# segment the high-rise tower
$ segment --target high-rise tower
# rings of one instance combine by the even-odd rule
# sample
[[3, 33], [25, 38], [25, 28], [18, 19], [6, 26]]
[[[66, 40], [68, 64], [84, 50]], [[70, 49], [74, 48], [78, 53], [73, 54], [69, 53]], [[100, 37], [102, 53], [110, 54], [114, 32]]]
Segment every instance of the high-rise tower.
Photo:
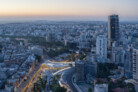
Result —
[[119, 39], [119, 19], [118, 15], [110, 15], [108, 18], [108, 47], [111, 47], [113, 42], [116, 41], [120, 40]]

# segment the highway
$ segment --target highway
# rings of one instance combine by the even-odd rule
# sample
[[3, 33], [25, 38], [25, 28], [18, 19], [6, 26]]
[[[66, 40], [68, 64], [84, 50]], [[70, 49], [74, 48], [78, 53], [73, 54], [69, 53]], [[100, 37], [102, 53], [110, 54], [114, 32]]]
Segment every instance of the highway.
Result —
[[38, 64], [34, 69], [29, 75], [29, 76], [26, 81], [23, 81], [17, 89], [16, 92], [25, 92], [23, 90], [28, 84], [31, 80], [32, 78], [40, 68], [42, 63], [44, 63], [42, 62], [40, 63], [38, 63]]
[[[74, 91], [72, 92], [78, 92], [76, 91], [75, 90], [75, 89], [72, 83], [70, 77], [71, 79], [71, 74], [73, 73], [69, 71], [68, 73], [68, 71], [69, 67], [66, 67], [70, 64], [68, 63], [61, 62], [55, 63], [54, 61], [54, 63], [50, 61], [47, 59], [48, 60], [43, 60], [43, 62], [39, 63], [38, 64], [35, 68], [30, 74], [26, 81], [23, 81], [20, 85], [15, 92], [28, 92], [28, 91], [30, 88], [36, 77], [41, 70], [42, 70], [43, 66], [47, 66], [48, 69], [58, 69], [59, 67], [60, 70], [52, 74], [55, 75], [59, 73], [61, 73], [67, 70], [66, 74], [67, 72], [67, 77], [69, 72], [70, 79], [69, 77], [68, 79], [68, 77], [66, 78], [69, 84], [70, 86], [71, 84], [71, 88], [72, 86]], [[72, 71], [72, 69], [70, 70]], [[67, 68], [64, 68], [65, 67]]]
[[64, 84], [65, 82], [73, 92], [78, 92], [74, 85], [73, 85], [72, 81], [72, 77], [75, 71], [74, 72], [74, 68], [69, 69], [68, 71], [64, 72], [63, 77], [62, 75], [63, 82], [64, 80]]

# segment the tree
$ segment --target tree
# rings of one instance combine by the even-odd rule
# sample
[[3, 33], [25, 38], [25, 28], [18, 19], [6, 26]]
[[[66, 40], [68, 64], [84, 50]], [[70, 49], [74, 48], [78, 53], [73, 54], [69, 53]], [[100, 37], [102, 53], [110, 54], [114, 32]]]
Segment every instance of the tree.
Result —
[[88, 88], [88, 92], [92, 92], [92, 88]]
[[33, 91], [36, 92], [41, 92], [41, 89], [39, 84], [38, 83], [34, 83]]
[[39, 63], [41, 60], [41, 56], [35, 54], [35, 56]]
[[97, 73], [99, 79], [100, 78], [106, 78], [111, 74], [110, 71], [111, 70], [113, 70], [117, 68], [118, 67], [114, 64], [106, 63], [98, 63], [98, 75]]
[[53, 92], [66, 92], [68, 90], [66, 88], [58, 86], [59, 87], [54, 88], [55, 91]]
[[86, 54], [84, 53], [79, 55], [79, 59], [82, 60], [86, 57]]
[[129, 83], [127, 84], [129, 92], [136, 92], [135, 87], [132, 83]]
[[45, 80], [40, 77], [38, 77], [40, 84], [40, 88], [44, 90], [44, 92], [46, 92], [46, 88], [47, 80], [47, 75]]

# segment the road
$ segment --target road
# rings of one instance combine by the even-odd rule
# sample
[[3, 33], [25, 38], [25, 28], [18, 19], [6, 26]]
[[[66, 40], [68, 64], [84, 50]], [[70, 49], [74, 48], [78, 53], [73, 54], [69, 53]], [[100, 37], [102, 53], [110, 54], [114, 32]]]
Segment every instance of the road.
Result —
[[68, 68], [64, 68], [59, 70], [54, 73], [53, 72], [53, 76], [61, 74], [65, 72], [72, 67], [66, 67]]
[[[48, 59], [46, 60], [42, 60], [42, 62], [38, 63], [38, 64], [30, 74], [26, 81], [23, 81], [19, 87], [17, 88], [16, 92], [23, 92], [28, 91], [29, 88], [30, 90], [30, 86], [28, 89], [28, 86], [26, 85], [30, 84], [30, 80], [32, 84], [33, 83], [32, 80], [32, 78], [36, 78], [33, 76], [36, 75], [37, 72], [40, 68], [42, 64], [47, 65], [50, 67], [51, 67], [51, 64], [53, 68], [64, 67], [62, 66], [67, 66], [70, 64], [68, 63], [61, 62], [59, 63], [54, 63], [48, 60]], [[68, 82], [71, 87], [71, 89], [72, 87], [74, 91], [72, 92], [77, 92], [73, 85], [71, 79], [72, 81], [71, 77], [73, 73], [72, 71], [70, 72], [67, 72], [67, 77], [68, 76], [71, 76], [68, 78], [69, 77], [66, 78]], [[57, 72], [59, 73], [65, 70], [63, 69], [64, 70]], [[25, 91], [24, 90], [25, 88]], [[68, 74], [69, 73], [69, 75]]]
[[41, 66], [43, 62], [42, 60], [39, 64], [38, 62], [38, 66], [37, 64], [36, 66], [32, 72], [30, 74], [26, 81], [23, 81], [17, 89], [16, 92], [22, 92], [23, 89], [27, 86], [34, 74], [38, 71]]
[[70, 69], [69, 71], [65, 72], [63, 76], [62, 76], [65, 83], [67, 83], [67, 84], [73, 92], [78, 92], [74, 85], [73, 85], [72, 81], [72, 77], [75, 71], [74, 72], [74, 68]]

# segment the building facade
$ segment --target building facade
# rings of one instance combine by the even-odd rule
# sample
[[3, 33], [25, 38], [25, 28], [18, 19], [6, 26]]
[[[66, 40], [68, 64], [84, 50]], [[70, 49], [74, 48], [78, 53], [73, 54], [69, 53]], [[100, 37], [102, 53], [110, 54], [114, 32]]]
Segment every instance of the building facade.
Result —
[[94, 87], [94, 92], [108, 92], [108, 84], [96, 84]]
[[78, 60], [80, 61], [76, 61], [75, 64], [75, 68], [76, 78], [76, 82], [83, 82], [87, 80], [86, 76], [89, 75], [92, 77], [96, 77], [97, 75], [97, 63], [95, 62], [90, 61], [86, 60]]
[[108, 47], [111, 47], [113, 42], [116, 41], [120, 40], [119, 39], [119, 19], [118, 15], [110, 15], [108, 18]]
[[101, 35], [97, 37], [96, 42], [96, 54], [102, 57], [107, 58], [107, 38], [105, 36]]
[[136, 48], [134, 48], [133, 51], [132, 56], [133, 68], [133, 79], [134, 79], [138, 80], [138, 49]]
[[79, 47], [78, 45], [79, 49], [89, 49], [90, 48], [89, 45], [90, 47], [87, 34], [83, 34], [85, 33], [81, 34], [80, 38], [78, 40], [79, 44], [78, 42]]
[[133, 77], [132, 74], [132, 48], [130, 48], [126, 51], [125, 58], [124, 67], [125, 77], [128, 78], [132, 78]]
[[84, 66], [85, 68], [84, 63], [84, 61], [77, 61], [75, 62], [75, 66], [76, 78], [76, 82], [83, 82], [85, 79], [85, 75], [84, 77], [85, 73]]

